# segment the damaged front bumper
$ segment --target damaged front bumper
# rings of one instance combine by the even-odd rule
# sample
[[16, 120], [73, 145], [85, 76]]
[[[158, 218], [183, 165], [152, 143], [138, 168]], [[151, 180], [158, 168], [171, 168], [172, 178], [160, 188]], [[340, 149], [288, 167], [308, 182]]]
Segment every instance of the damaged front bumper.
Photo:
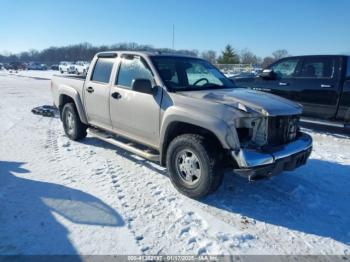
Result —
[[249, 180], [260, 177], [277, 175], [283, 171], [291, 171], [300, 166], [305, 164], [311, 153], [312, 149], [312, 137], [304, 133], [299, 133], [296, 140], [287, 144], [278, 146], [263, 150], [249, 149], [241, 149], [237, 151], [232, 151], [231, 154], [238, 165], [239, 169], [235, 169], [234, 172], [245, 177], [248, 177]]

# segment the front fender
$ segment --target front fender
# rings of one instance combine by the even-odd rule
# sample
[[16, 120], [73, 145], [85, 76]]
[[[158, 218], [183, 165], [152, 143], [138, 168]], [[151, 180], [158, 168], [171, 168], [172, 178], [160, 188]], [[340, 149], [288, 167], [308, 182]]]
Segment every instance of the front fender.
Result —
[[185, 123], [197, 126], [209, 131], [216, 136], [216, 138], [220, 141], [221, 145], [224, 149], [237, 149], [240, 147], [238, 138], [237, 133], [228, 126], [225, 121], [216, 117], [211, 116], [195, 110], [190, 110], [174, 106], [167, 109], [164, 113], [160, 131], [160, 148], [163, 148], [164, 141], [167, 134], [167, 129], [172, 123], [177, 122]]

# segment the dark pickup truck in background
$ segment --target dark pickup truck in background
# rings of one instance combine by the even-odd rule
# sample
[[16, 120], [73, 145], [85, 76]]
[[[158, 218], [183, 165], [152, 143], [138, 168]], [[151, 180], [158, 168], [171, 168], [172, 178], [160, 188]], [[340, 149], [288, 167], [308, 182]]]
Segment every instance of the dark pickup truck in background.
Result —
[[274, 63], [267, 68], [259, 75], [254, 77], [236, 78], [231, 78], [238, 87], [243, 87], [273, 93], [297, 102], [303, 105], [304, 109], [303, 114], [305, 121], [311, 121], [317, 119], [322, 121], [327, 120], [331, 123], [335, 123], [346, 127], [350, 127], [350, 56], [336, 55], [314, 55], [312, 56], [301, 56], [284, 58]]

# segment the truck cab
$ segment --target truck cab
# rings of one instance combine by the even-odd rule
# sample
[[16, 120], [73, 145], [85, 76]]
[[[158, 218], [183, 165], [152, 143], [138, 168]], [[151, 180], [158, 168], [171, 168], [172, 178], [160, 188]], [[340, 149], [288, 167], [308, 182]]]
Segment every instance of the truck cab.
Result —
[[232, 79], [239, 87], [245, 87], [275, 94], [297, 102], [303, 105], [303, 116], [321, 119], [350, 122], [350, 61], [350, 57], [346, 56], [332, 55], [315, 55], [311, 56], [300, 56], [284, 58], [274, 63], [268, 67], [258, 76], [250, 78]]

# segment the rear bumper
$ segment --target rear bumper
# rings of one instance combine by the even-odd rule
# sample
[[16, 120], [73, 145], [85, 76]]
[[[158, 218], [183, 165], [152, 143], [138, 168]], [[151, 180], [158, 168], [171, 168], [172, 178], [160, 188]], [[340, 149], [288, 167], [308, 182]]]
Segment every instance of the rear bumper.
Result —
[[276, 175], [285, 170], [290, 171], [300, 166], [305, 164], [311, 153], [312, 149], [312, 137], [304, 133], [300, 133], [297, 140], [290, 143], [262, 151], [250, 149], [242, 149], [238, 151], [232, 151], [232, 156], [238, 164], [239, 169], [236, 169], [235, 172], [251, 179], [258, 176], [269, 176]]

